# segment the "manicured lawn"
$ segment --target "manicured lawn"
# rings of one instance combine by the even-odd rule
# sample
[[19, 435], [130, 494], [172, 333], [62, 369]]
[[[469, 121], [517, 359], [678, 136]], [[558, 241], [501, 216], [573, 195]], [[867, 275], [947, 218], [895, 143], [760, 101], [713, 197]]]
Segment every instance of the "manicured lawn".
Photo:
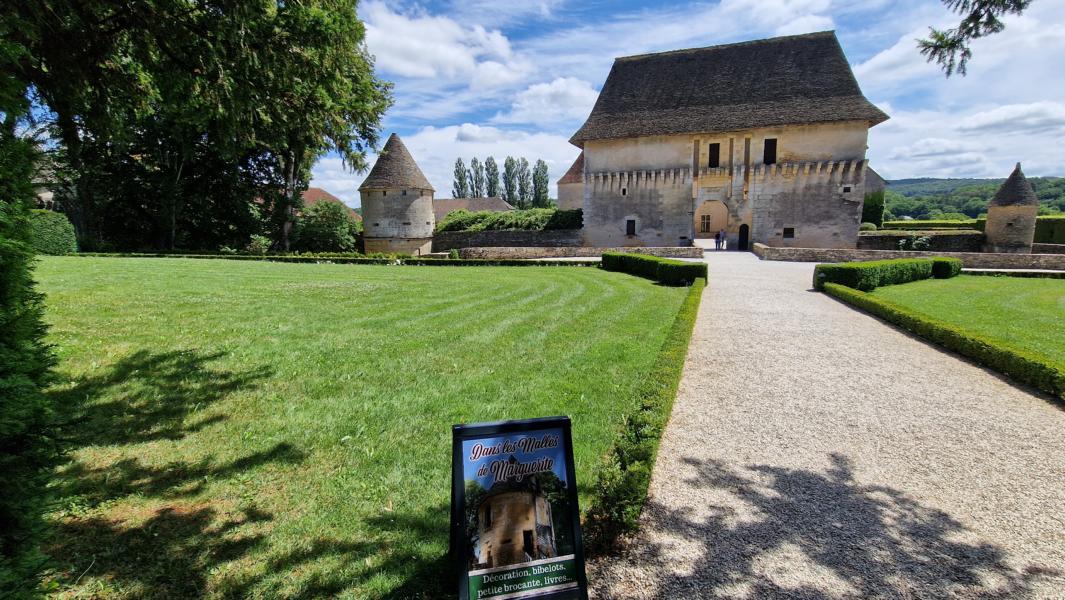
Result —
[[58, 499], [49, 551], [59, 568], [49, 577], [56, 596], [117, 598], [258, 597], [442, 597], [452, 576], [446, 563], [451, 424], [561, 414], [573, 417], [577, 474], [584, 505], [597, 468], [633, 401], [634, 387], [653, 362], [687, 290], [592, 268], [397, 267], [261, 263], [218, 260], [87, 258], [44, 258], [36, 273], [47, 298], [52, 340], [60, 353], [59, 381], [54, 388], [72, 421], [66, 433], [73, 448], [54, 488]]
[[905, 306], [929, 316], [996, 340], [1007, 346], [1037, 353], [1065, 366], [1065, 280], [1005, 277], [970, 276], [962, 275], [951, 279], [934, 279], [877, 288], [871, 295]]

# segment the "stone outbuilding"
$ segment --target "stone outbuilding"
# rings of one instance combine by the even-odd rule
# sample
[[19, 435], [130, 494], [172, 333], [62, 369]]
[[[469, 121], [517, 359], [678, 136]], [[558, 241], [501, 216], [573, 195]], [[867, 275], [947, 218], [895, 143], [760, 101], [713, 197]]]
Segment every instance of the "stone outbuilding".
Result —
[[595, 246], [685, 246], [724, 230], [731, 248], [746, 249], [755, 241], [772, 246], [855, 248], [866, 185], [868, 130], [889, 117], [864, 97], [834, 32], [825, 32], [617, 58], [587, 121], [569, 140], [584, 152], [559, 184], [560, 205], [567, 207], [579, 196], [583, 210], [585, 244]]
[[1032, 187], [1023, 174], [1019, 162], [1014, 170], [989, 203], [987, 219], [985, 227], [985, 252], [1004, 253], [1031, 253], [1035, 232], [1039, 201]]
[[526, 477], [521, 483], [510, 480], [493, 484], [477, 507], [478, 555], [481, 562], [473, 566], [480, 568], [492, 568], [538, 560], [557, 556], [551, 505], [540, 487], [538, 479], [534, 477]]
[[363, 215], [365, 252], [370, 253], [378, 252], [418, 255], [430, 253], [435, 222], [433, 203], [434, 190], [397, 134], [393, 133], [388, 139], [371, 171], [359, 188]]

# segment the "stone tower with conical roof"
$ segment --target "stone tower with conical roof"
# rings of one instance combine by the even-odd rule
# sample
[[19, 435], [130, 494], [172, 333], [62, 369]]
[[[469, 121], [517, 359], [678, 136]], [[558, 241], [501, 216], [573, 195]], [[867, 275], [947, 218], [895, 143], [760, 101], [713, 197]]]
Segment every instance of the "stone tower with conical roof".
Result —
[[386, 142], [374, 166], [360, 187], [366, 253], [382, 252], [421, 255], [431, 251], [432, 238], [435, 222], [433, 208], [433, 188], [399, 137], [393, 132]]
[[1007, 253], [1031, 253], [1035, 230], [1039, 201], [1018, 162], [1013, 172], [1000, 188], [989, 204], [985, 232], [984, 252]]

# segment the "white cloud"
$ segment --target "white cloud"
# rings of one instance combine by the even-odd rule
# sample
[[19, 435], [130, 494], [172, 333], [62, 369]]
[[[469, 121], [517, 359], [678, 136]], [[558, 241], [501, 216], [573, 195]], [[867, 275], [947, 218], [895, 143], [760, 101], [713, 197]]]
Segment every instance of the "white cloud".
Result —
[[365, 178], [365, 174], [354, 174], [345, 166], [340, 158], [334, 157], [325, 157], [318, 160], [312, 170], [311, 186], [323, 188], [336, 196], [350, 206], [355, 207], [359, 206], [358, 187]]
[[559, 77], [549, 83], [534, 84], [518, 94], [509, 113], [495, 117], [493, 121], [508, 123], [526, 123], [545, 124], [583, 119], [589, 114], [598, 96], [598, 92], [586, 81], [576, 78], [565, 78]]
[[1052, 133], [1065, 131], [1065, 104], [1053, 101], [1042, 101], [1033, 103], [1006, 105], [971, 115], [959, 123], [959, 130], [969, 132], [1010, 135], [1015, 134]]

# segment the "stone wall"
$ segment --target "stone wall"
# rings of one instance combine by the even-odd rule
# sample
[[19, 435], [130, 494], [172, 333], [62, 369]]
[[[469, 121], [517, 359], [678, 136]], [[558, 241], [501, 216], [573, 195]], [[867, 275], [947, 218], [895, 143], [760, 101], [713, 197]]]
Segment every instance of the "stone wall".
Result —
[[1032, 248], [1032, 253], [1043, 254], [1065, 254], [1065, 244], [1043, 244], [1035, 243]]
[[[687, 167], [675, 169], [589, 173], [585, 185], [584, 223], [585, 241], [589, 246], [608, 247], [662, 247], [691, 243], [692, 222], [691, 171]], [[635, 235], [627, 235], [627, 221], [634, 221]]]
[[582, 231], [578, 229], [568, 230], [521, 231], [460, 231], [438, 232], [433, 235], [433, 252], [446, 252], [452, 249], [479, 247], [570, 247], [582, 245]]
[[1034, 254], [904, 251], [803, 248], [775, 248], [760, 244], [754, 244], [754, 253], [764, 260], [804, 262], [823, 262], [827, 263], [912, 258], [950, 257], [962, 260], [965, 268], [1000, 269], [1032, 269], [1065, 270], [1065, 254]]
[[464, 248], [459, 250], [460, 259], [527, 259], [577, 257], [599, 257], [605, 252], [623, 252], [645, 254], [673, 258], [690, 258], [699, 259], [703, 258], [703, 249], [696, 247], [585, 247], [488, 247]]
[[977, 231], [899, 231], [891, 230], [888, 231], [861, 232], [858, 237], [857, 249], [866, 250], [898, 250], [899, 241], [908, 238], [911, 233], [919, 237], [928, 237], [931, 251], [966, 252], [981, 252], [984, 241], [984, 233]]

